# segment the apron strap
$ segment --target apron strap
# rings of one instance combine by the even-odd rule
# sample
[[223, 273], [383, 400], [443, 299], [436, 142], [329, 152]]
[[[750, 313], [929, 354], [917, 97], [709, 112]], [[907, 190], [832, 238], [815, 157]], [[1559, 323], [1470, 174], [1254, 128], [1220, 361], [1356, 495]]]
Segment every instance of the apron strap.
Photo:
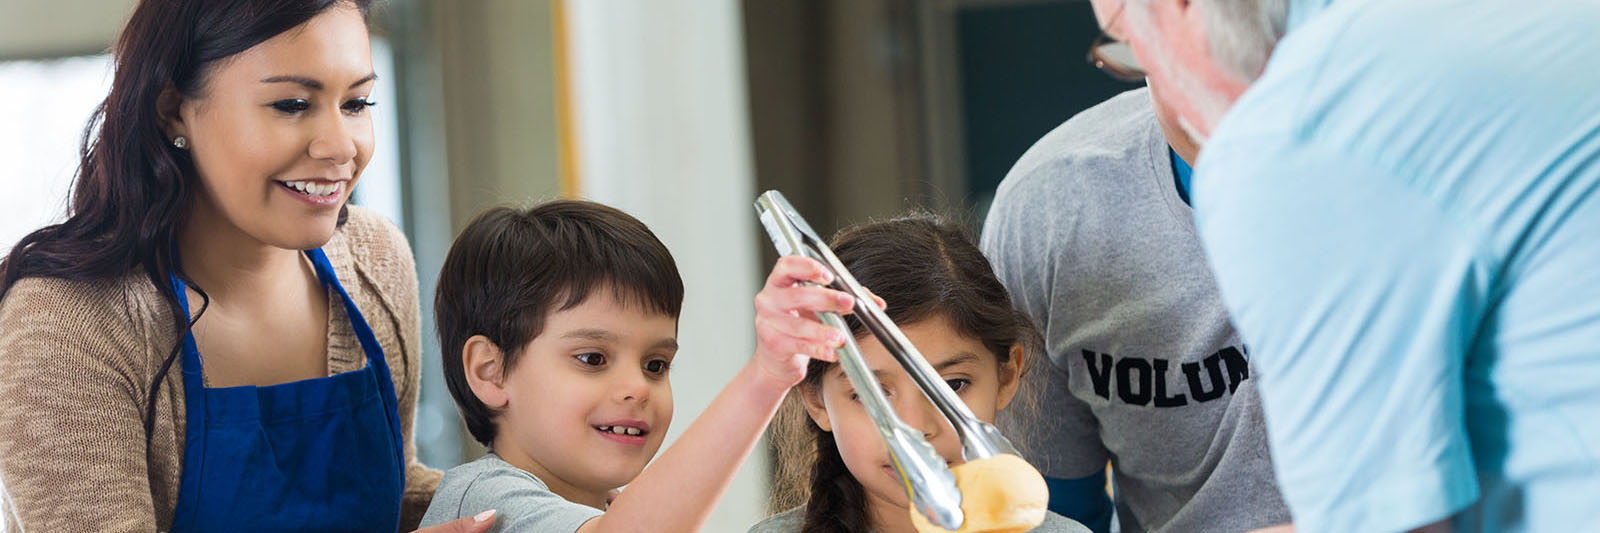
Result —
[[369, 324], [342, 285], [325, 253], [320, 247], [304, 252], [312, 260], [319, 278], [325, 286], [334, 290], [342, 301], [357, 337], [367, 358], [368, 366], [380, 375], [379, 384], [395, 443], [397, 454], [401, 462], [400, 469], [404, 471], [404, 455], [403, 438], [398, 417], [397, 397], [386, 357]]
[[206, 447], [206, 405], [203, 400], [205, 387], [202, 364], [194, 337], [186, 323], [192, 321], [184, 282], [174, 273], [169, 274], [181, 310], [186, 322], [182, 340], [180, 369], [185, 389], [185, 427], [183, 459], [184, 470], [180, 477], [179, 498], [179, 508], [174, 510], [176, 517], [183, 512], [183, 503], [195, 501], [198, 496], [198, 487], [191, 483], [182, 483], [186, 479], [199, 479], [204, 472], [189, 472], [204, 468], [203, 458]]
[[[404, 455], [403, 438], [398, 417], [398, 402], [386, 357], [369, 324], [342, 285], [324, 251], [320, 247], [303, 252], [312, 260], [318, 278], [324, 286], [338, 294], [371, 369], [378, 374], [378, 383], [400, 462], [400, 468], [404, 471]], [[187, 331], [183, 339], [181, 368], [186, 389], [198, 392], [204, 390], [203, 363], [192, 333]], [[188, 401], [185, 406], [186, 424], [192, 427], [204, 427], [205, 411], [203, 402]], [[190, 310], [184, 282], [174, 273], [169, 276], [184, 316], [189, 318]], [[197, 454], [204, 446], [186, 446], [186, 454]], [[193, 439], [197, 435], [185, 435]]]

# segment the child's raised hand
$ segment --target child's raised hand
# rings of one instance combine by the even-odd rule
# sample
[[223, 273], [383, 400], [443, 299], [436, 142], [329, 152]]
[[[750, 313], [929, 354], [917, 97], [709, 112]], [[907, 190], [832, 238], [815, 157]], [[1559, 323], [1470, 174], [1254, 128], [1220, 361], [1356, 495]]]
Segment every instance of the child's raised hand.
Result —
[[803, 380], [807, 366], [812, 358], [831, 362], [837, 359], [833, 351], [845, 342], [845, 333], [821, 323], [814, 314], [822, 312], [850, 313], [854, 300], [849, 294], [819, 286], [800, 285], [806, 282], [823, 285], [833, 282], [831, 274], [816, 260], [795, 256], [784, 256], [777, 261], [762, 291], [755, 297], [757, 346], [754, 361], [768, 374], [787, 386], [793, 386]]

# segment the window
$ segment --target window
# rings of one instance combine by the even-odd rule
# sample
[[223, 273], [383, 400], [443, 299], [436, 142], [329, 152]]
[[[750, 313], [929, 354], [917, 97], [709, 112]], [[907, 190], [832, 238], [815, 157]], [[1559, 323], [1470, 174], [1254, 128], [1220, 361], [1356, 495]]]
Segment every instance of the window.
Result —
[[48, 224], [61, 221], [65, 213], [72, 180], [77, 168], [79, 149], [85, 124], [111, 86], [110, 56], [100, 55], [46, 60], [0, 62], [0, 100], [10, 105], [0, 106], [0, 180], [5, 192], [0, 198], [0, 244], [6, 251], [29, 232]]

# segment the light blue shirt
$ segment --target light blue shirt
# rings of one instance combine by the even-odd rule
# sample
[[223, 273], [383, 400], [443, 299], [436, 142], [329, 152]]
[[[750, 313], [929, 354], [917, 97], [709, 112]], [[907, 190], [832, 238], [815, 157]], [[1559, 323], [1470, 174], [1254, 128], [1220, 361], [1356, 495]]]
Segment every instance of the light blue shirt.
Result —
[[1600, 25], [1600, 4], [1592, 0], [1316, 0], [1291, 7], [1291, 26], [1262, 76], [1218, 126], [1198, 161], [1193, 188], [1197, 222], [1227, 306], [1251, 350], [1280, 486], [1300, 531], [1399, 531], [1453, 516], [1458, 531], [1567, 531], [1600, 528]]

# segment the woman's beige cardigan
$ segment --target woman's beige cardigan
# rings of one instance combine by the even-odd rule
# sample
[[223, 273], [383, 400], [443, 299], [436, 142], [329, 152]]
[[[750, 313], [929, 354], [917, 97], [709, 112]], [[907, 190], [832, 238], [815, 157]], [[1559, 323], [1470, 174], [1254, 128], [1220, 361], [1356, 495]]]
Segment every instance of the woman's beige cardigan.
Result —
[[[153, 435], [147, 448], [143, 422], [152, 378], [177, 340], [169, 307], [142, 270], [114, 280], [74, 282], [45, 278], [21, 279], [0, 302], [0, 484], [11, 501], [0, 498], [0, 513], [6, 513], [7, 530], [34, 532], [96, 531], [105, 532], [169, 530], [178, 498], [184, 446], [185, 410], [180, 364], [175, 362], [157, 393]], [[412, 434], [419, 389], [420, 331], [417, 278], [409, 246], [397, 228], [372, 212], [351, 206], [348, 221], [323, 248], [342, 283], [370, 325], [387, 358], [399, 403], [407, 468], [401, 520], [403, 531], [415, 528], [442, 474], [417, 462]], [[329, 299], [328, 368], [331, 375], [365, 367], [365, 358], [337, 295]]]

